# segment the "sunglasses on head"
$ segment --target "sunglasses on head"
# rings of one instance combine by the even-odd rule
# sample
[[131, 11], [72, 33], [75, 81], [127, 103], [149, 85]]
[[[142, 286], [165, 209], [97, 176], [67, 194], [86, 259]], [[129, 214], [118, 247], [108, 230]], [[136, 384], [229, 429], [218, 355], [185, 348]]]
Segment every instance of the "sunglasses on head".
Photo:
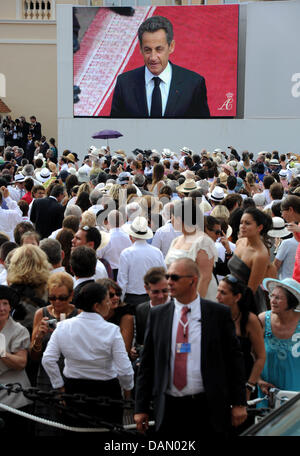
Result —
[[225, 280], [226, 278], [229, 282], [234, 283], [234, 284], [238, 282], [238, 279], [232, 275], [230, 274], [229, 274], [225, 276]]
[[181, 278], [194, 277], [191, 275], [184, 275], [170, 274], [166, 274], [165, 276], [167, 280], [170, 279], [175, 282], [179, 281]]
[[85, 231], [89, 231], [91, 227], [90, 227], [86, 225], [85, 226], [81, 226], [80, 229]]

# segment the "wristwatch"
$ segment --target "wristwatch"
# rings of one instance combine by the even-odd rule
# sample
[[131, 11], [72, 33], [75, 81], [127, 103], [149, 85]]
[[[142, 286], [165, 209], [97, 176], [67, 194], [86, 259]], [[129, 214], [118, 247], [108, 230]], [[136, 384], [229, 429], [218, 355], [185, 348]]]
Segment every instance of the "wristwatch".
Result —
[[246, 384], [246, 388], [252, 393], [254, 393], [256, 388], [256, 386], [247, 382]]

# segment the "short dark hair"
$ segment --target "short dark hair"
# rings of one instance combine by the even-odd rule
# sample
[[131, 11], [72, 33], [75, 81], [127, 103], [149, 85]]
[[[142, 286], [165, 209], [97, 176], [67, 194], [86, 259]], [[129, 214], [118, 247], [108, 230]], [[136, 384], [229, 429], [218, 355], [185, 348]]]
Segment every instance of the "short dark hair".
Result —
[[159, 282], [164, 279], [166, 275], [166, 271], [164, 267], [152, 267], [154, 268], [150, 268], [144, 276], [143, 281], [144, 279], [144, 283], [147, 287], [150, 284], [155, 284]]
[[145, 32], [149, 32], [152, 33], [162, 29], [165, 31], [166, 35], [166, 39], [169, 47], [173, 39], [173, 28], [172, 24], [166, 17], [160, 16], [152, 16], [144, 21], [140, 26], [138, 30], [138, 35], [140, 46], [142, 46], [142, 37]]
[[227, 186], [228, 190], [234, 190], [237, 184], [237, 178], [235, 176], [231, 175], [229, 177], [228, 175], [227, 182]]
[[81, 225], [79, 229], [84, 231], [86, 234], [86, 241], [89, 242], [94, 242], [94, 250], [97, 250], [101, 243], [101, 234], [98, 229], [99, 228], [94, 227], [82, 226]]
[[265, 189], [269, 189], [271, 185], [275, 182], [275, 178], [274, 177], [270, 175], [266, 175], [263, 179], [263, 184]]
[[52, 196], [56, 198], [62, 194], [64, 194], [64, 186], [63, 186], [59, 184], [55, 184], [50, 193], [50, 196]]
[[70, 264], [73, 272], [76, 277], [90, 277], [95, 274], [96, 266], [97, 262], [96, 253], [92, 248], [85, 246], [78, 246], [73, 249], [71, 253], [70, 260]]
[[62, 224], [62, 228], [66, 228], [71, 229], [74, 233], [78, 231], [80, 223], [80, 218], [74, 215], [67, 215], [63, 220]]
[[273, 183], [270, 188], [270, 195], [274, 201], [274, 199], [282, 200], [284, 193], [284, 189], [281, 183]]
[[81, 309], [86, 312], [93, 312], [93, 308], [94, 304], [102, 302], [105, 298], [107, 294], [107, 286], [95, 282], [93, 283], [89, 283], [83, 286], [74, 301], [75, 306]]

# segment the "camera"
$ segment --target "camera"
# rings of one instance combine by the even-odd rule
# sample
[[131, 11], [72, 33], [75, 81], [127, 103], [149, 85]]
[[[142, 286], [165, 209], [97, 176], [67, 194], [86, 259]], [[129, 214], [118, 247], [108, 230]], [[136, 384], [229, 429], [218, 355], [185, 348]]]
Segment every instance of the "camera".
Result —
[[55, 329], [57, 325], [57, 320], [55, 319], [51, 319], [47, 321], [48, 327], [51, 329]]

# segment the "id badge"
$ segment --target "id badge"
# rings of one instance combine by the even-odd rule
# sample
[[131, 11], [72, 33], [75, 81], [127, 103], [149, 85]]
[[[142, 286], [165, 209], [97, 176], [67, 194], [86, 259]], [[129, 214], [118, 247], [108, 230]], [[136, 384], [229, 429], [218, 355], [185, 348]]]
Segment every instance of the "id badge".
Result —
[[189, 343], [177, 343], [176, 346], [176, 353], [190, 353], [191, 351], [191, 344]]

